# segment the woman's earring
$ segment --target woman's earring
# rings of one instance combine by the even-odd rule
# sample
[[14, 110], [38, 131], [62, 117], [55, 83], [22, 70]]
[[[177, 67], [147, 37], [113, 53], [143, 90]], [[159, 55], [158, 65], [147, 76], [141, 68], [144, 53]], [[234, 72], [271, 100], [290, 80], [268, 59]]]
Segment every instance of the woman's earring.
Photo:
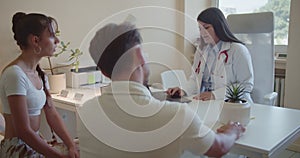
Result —
[[35, 55], [36, 54], [40, 54], [41, 52], [41, 47], [37, 46], [39, 47], [35, 47], [34, 50]]

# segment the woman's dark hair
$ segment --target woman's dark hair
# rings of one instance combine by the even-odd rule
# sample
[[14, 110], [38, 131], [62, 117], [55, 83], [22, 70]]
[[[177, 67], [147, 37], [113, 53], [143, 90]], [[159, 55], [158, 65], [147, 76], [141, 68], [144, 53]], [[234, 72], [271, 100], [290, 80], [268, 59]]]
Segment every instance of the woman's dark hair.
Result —
[[[40, 36], [44, 30], [48, 28], [51, 33], [53, 31], [52, 26], [53, 21], [57, 27], [58, 26], [56, 21], [54, 18], [43, 15], [44, 14], [34, 13], [26, 14], [22, 12], [18, 12], [14, 14], [12, 21], [13, 27], [12, 25], [12, 30], [14, 34], [14, 38], [17, 42], [17, 45], [19, 45], [21, 49], [26, 48], [28, 45], [27, 37], [30, 35]], [[56, 31], [59, 28], [55, 28]]]
[[216, 34], [220, 40], [227, 42], [235, 42], [244, 44], [244, 43], [237, 39], [230, 30], [226, 19], [224, 15], [220, 9], [213, 7], [212, 7], [203, 11], [198, 15], [197, 20], [205, 23], [210, 24], [212, 25], [214, 29]]
[[[17, 45], [19, 45], [21, 49], [28, 47], [28, 42], [27, 40], [29, 35], [41, 36], [42, 32], [46, 30], [44, 29], [49, 29], [49, 31], [53, 33], [52, 23], [54, 22], [55, 25], [58, 26], [56, 21], [54, 18], [43, 15], [44, 14], [34, 13], [26, 14], [22, 12], [19, 12], [15, 13], [12, 20], [13, 26], [12, 25], [12, 30], [14, 34], [14, 38], [17, 42]], [[37, 65], [36, 69], [43, 82], [43, 84], [44, 90], [47, 96], [50, 96], [50, 94], [46, 87], [46, 84], [45, 75], [39, 65]], [[55, 31], [59, 29], [55, 28]]]
[[47, 88], [46, 85], [45, 73], [43, 71], [40, 67], [41, 66], [37, 65], [36, 70], [38, 73], [38, 74], [41, 78], [43, 82], [43, 88], [47, 97], [51, 96], [50, 93]]

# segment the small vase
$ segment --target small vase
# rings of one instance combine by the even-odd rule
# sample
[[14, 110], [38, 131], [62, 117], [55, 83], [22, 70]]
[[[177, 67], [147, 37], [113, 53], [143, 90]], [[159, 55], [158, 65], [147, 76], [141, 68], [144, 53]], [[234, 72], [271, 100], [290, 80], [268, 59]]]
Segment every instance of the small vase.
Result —
[[50, 93], [54, 94], [59, 93], [61, 92], [59, 91], [66, 89], [66, 74], [64, 73], [60, 73], [62, 74], [48, 75], [48, 80], [50, 88]]
[[241, 124], [245, 126], [249, 123], [250, 119], [250, 109], [251, 105], [248, 102], [238, 103], [224, 102], [223, 106], [220, 107], [223, 108], [219, 110], [221, 111], [219, 118], [219, 122], [226, 124], [230, 121], [236, 122], [240, 122]]

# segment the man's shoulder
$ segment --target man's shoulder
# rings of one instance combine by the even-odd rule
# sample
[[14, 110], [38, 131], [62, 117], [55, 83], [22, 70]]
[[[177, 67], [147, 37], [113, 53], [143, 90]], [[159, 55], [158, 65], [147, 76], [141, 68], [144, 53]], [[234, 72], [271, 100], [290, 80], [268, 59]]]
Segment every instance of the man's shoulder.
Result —
[[92, 98], [85, 101], [82, 106], [84, 107], [86, 105], [95, 105], [95, 103], [99, 103], [99, 97], [101, 96], [96, 96], [92, 97]]

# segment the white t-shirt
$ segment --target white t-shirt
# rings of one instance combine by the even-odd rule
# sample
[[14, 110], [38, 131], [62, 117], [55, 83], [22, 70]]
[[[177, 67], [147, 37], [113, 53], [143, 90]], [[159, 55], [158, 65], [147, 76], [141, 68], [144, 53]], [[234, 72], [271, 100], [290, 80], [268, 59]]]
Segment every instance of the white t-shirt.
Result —
[[79, 115], [79, 126], [78, 134], [80, 142], [80, 153], [81, 157], [96, 158], [109, 158], [107, 157], [117, 158], [179, 158], [186, 149], [196, 155], [201, 155], [209, 150], [215, 139], [215, 133], [209, 128], [204, 125], [200, 119], [191, 109], [188, 104], [156, 100], [151, 94], [145, 86], [136, 82], [120, 81], [114, 81], [110, 86], [104, 88], [100, 97], [96, 97], [88, 101], [81, 107], [77, 111]]
[[10, 108], [7, 97], [13, 95], [22, 95], [26, 96], [27, 106], [28, 110], [28, 114], [31, 116], [40, 115], [41, 111], [41, 110], [45, 104], [46, 100], [46, 96], [42, 86], [42, 88], [41, 89], [37, 89], [32, 83], [30, 80], [21, 68], [17, 65], [13, 65], [8, 67], [3, 71], [3, 72], [0, 79], [0, 98], [3, 105], [3, 113], [10, 114], [11, 114]]

